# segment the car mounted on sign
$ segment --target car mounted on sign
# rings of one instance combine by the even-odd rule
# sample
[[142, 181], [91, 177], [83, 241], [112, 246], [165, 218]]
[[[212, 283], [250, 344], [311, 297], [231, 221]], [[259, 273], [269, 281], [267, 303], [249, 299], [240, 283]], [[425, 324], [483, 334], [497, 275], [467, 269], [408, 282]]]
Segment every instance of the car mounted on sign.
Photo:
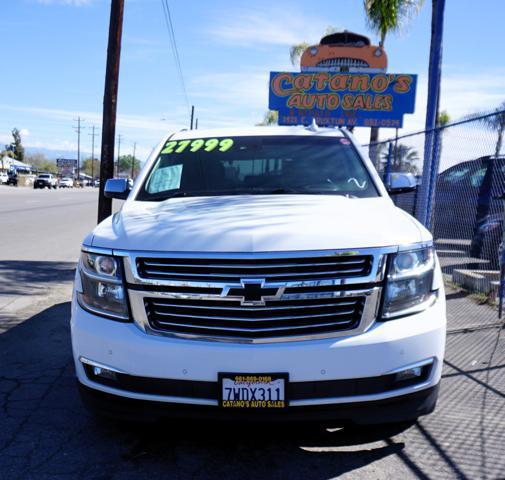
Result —
[[382, 47], [371, 46], [369, 38], [349, 32], [324, 36], [319, 46], [309, 46], [301, 56], [301, 73], [287, 72], [270, 72], [269, 108], [279, 112], [279, 125], [309, 125], [314, 119], [319, 126], [356, 126], [401, 128], [403, 124], [403, 114], [414, 113], [417, 76], [409, 74], [390, 74], [385, 72], [387, 65], [387, 57]]
[[369, 38], [362, 35], [347, 31], [343, 31], [327, 35], [321, 39], [320, 44], [311, 46], [304, 51], [300, 60], [301, 72], [327, 71], [344, 72], [359, 72], [365, 69], [369, 72], [385, 72], [387, 68], [387, 56], [382, 46], [377, 46], [371, 45]]

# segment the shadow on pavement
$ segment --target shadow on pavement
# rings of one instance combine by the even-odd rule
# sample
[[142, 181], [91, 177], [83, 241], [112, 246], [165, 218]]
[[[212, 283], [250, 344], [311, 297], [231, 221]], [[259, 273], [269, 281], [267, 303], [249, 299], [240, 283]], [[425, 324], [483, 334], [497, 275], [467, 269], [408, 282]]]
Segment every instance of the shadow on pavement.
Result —
[[237, 477], [246, 478], [288, 477], [293, 478], [326, 478], [357, 469], [398, 453], [405, 445], [390, 440], [386, 443], [377, 441], [399, 433], [405, 426], [390, 428], [356, 428], [328, 430], [320, 427], [302, 425], [256, 427], [226, 426], [203, 422], [195, 423], [162, 422], [153, 426], [133, 426], [94, 419], [82, 408], [75, 382], [71, 351], [69, 326], [70, 306], [68, 302], [53, 306], [0, 335], [0, 469], [3, 478], [41, 478], [57, 474], [95, 478], [108, 478], [113, 475], [129, 475], [133, 478], [165, 477], [171, 472], [182, 477], [207, 478]]
[[2, 260], [0, 263], [0, 295], [21, 295], [27, 293], [37, 293], [41, 290], [48, 291], [52, 284], [65, 282], [73, 280], [76, 266], [76, 262], [35, 261], [26, 261]]
[[[503, 364], [503, 344], [494, 331], [486, 330], [451, 336], [448, 343], [447, 374], [442, 385], [440, 402], [435, 414], [423, 418], [413, 426], [328, 428], [316, 425], [295, 424], [259, 426], [227, 425], [205, 422], [162, 422], [149, 426], [134, 426], [97, 420], [86, 412], [81, 404], [75, 382], [69, 331], [70, 304], [66, 302], [52, 306], [0, 335], [0, 469], [2, 479], [47, 478], [183, 478], [255, 478], [326, 479], [347, 473], [358, 478], [395, 478], [412, 475], [418, 478], [500, 478], [504, 463], [502, 453], [503, 437], [503, 383], [498, 366]], [[486, 365], [472, 365], [471, 358], [482, 358]]]

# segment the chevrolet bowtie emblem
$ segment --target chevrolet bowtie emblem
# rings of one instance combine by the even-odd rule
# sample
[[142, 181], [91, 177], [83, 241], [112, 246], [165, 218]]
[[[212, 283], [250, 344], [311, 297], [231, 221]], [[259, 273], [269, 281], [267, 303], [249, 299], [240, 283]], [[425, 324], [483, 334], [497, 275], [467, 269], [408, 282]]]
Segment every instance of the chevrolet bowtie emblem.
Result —
[[221, 296], [229, 298], [235, 298], [240, 300], [242, 305], [265, 305], [266, 301], [271, 300], [278, 300], [282, 295], [284, 287], [278, 286], [264, 286], [265, 280], [263, 279], [256, 279], [252, 280], [241, 280], [241, 286], [224, 286]]

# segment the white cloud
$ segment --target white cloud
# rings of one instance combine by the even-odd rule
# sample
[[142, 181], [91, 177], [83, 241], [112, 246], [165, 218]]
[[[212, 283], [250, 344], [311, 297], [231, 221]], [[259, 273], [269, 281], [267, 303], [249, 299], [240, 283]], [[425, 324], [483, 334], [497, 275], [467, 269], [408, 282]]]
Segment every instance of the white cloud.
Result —
[[191, 85], [191, 97], [200, 98], [205, 98], [217, 103], [221, 106], [225, 104], [235, 107], [235, 111], [238, 106], [250, 108], [267, 107], [268, 99], [269, 78], [267, 72], [255, 72], [212, 73], [198, 76], [193, 78]]
[[220, 41], [241, 46], [274, 45], [283, 45], [290, 46], [304, 40], [317, 43], [328, 25], [324, 19], [309, 18], [301, 12], [294, 10], [292, 5], [289, 9], [276, 6], [267, 11], [252, 8], [242, 9], [233, 9], [218, 13], [217, 24], [208, 30], [211, 35]]
[[[172, 111], [169, 116], [165, 115], [166, 120], [162, 120], [162, 114], [158, 117], [141, 115], [121, 114], [117, 115], [117, 128], [122, 128], [136, 130], [142, 130], [159, 132], [160, 131], [167, 131], [167, 129], [178, 129], [182, 125], [176, 121], [177, 117], [180, 117], [180, 112]], [[20, 107], [0, 104], [0, 111], [5, 110], [25, 113], [29, 115], [38, 116], [48, 119], [63, 120], [73, 122], [79, 115], [89, 125], [93, 124], [98, 125], [102, 123], [102, 117], [100, 113], [58, 109], [33, 107]]]
[[[4, 105], [0, 104], [0, 112], [6, 117], [15, 115], [22, 120], [17, 124], [32, 122], [37, 118], [35, 125], [40, 125], [40, 128], [21, 129], [24, 146], [34, 149], [40, 149], [77, 151], [77, 144], [76, 137], [71, 134], [66, 138], [67, 132], [71, 132], [71, 128], [75, 123], [75, 119], [80, 116], [86, 129], [81, 136], [81, 150], [85, 155], [90, 153], [91, 142], [87, 135], [90, 131], [91, 124], [97, 126], [99, 133], [102, 120], [101, 113], [47, 108]], [[137, 142], [137, 157], [145, 159], [153, 147], [166, 135], [171, 132], [178, 131], [185, 126], [179, 120], [188, 116], [185, 108], [183, 111], [173, 110], [169, 113], [161, 113], [157, 115], [142, 115], [118, 114], [115, 131], [122, 134], [123, 138], [121, 151], [130, 151], [134, 142]], [[0, 145], [12, 142], [12, 140], [9, 131], [0, 132]], [[100, 138], [97, 138], [96, 149], [100, 150]], [[23, 137], [23, 129], [28, 133], [27, 138]]]

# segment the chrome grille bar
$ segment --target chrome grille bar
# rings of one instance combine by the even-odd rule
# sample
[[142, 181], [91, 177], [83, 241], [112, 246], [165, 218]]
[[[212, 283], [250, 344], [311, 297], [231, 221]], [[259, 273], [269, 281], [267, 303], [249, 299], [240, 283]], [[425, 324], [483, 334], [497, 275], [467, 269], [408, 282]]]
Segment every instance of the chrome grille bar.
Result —
[[[232, 307], [228, 306], [205, 306], [193, 304], [179, 304], [161, 303], [153, 301], [150, 305], [156, 306], [180, 308], [185, 308], [206, 309], [213, 310], [236, 311], [244, 311], [244, 306], [236, 306]], [[316, 308], [335, 307], [335, 304], [331, 303], [322, 303], [324, 304], [295, 306], [296, 305], [281, 305], [258, 307], [247, 307], [247, 311], [269, 311], [282, 310]], [[337, 307], [352, 305], [356, 304], [355, 302], [340, 302]]]
[[[259, 273], [256, 274], [247, 272], [246, 275], [238, 273], [223, 273], [221, 277], [218, 272], [209, 274], [207, 273], [180, 273], [171, 271], [170, 273], [160, 272], [144, 268], [143, 273], [149, 276], [156, 276], [165, 278], [176, 277], [190, 278], [191, 277], [200, 277], [207, 278], [209, 277], [229, 278], [260, 277], [265, 277], [266, 275]], [[318, 273], [312, 272], [301, 273], [297, 272], [296, 274], [282, 273], [270, 273], [266, 276], [270, 278], [299, 277], [309, 277], [307, 276], [315, 277], [324, 275], [325, 276], [333, 276], [347, 274], [355, 274], [363, 271], [362, 267], [358, 269], [345, 269], [334, 271], [326, 271]]]
[[396, 246], [387, 248], [325, 251], [254, 253], [211, 253], [113, 252], [124, 258], [124, 269], [133, 318], [139, 327], [149, 334], [200, 340], [237, 343], [266, 343], [304, 340], [354, 335], [368, 330], [377, 315], [387, 254], [398, 250]]
[[281, 327], [259, 328], [250, 328], [236, 327], [230, 328], [211, 326], [204, 326], [191, 324], [187, 324], [164, 322], [159, 322], [166, 326], [175, 327], [182, 327], [191, 329], [210, 330], [218, 331], [222, 333], [227, 331], [230, 332], [238, 332], [259, 333], [272, 332], [287, 331], [303, 329], [326, 327], [329, 326], [347, 324], [351, 323], [353, 321], [348, 321], [344, 322], [330, 322], [317, 324], [298, 326]]
[[341, 312], [318, 314], [304, 315], [298, 315], [275, 317], [262, 317], [258, 318], [236, 317], [213, 316], [197, 315], [189, 315], [163, 312], [155, 310], [153, 312], [155, 315], [164, 317], [185, 318], [203, 319], [207, 320], [226, 321], [239, 321], [254, 322], [277, 321], [277, 320], [282, 321], [317, 318], [322, 317], [329, 317], [348, 316], [354, 314], [354, 309]]
[[[361, 265], [366, 263], [365, 259], [361, 260], [343, 260], [338, 262], [310, 263], [281, 263], [275, 264], [275, 268], [285, 268], [308, 267], [334, 265], [350, 265], [359, 264]], [[205, 263], [203, 265], [209, 268], [249, 269], [254, 269], [271, 268], [273, 264], [264, 264], [254, 265], [239, 263], [241, 264], [227, 264]], [[144, 260], [143, 263], [145, 266], [158, 267], [178, 267], [191, 268], [199, 265], [198, 264], [192, 263], [163, 263]]]

